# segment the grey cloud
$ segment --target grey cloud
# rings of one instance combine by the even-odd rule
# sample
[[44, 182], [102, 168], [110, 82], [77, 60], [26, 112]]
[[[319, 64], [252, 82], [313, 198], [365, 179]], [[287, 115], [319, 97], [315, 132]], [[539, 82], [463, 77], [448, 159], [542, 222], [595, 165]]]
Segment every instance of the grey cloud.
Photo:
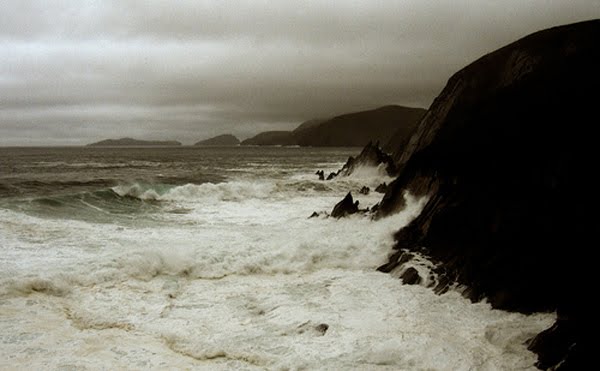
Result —
[[157, 1], [51, 1], [9, 1], [0, 3], [0, 144], [82, 144], [102, 137], [127, 135], [150, 139], [171, 138], [189, 142], [226, 132], [246, 137], [262, 130], [293, 127], [303, 120], [394, 103], [426, 107], [456, 70], [485, 53], [538, 29], [600, 16], [600, 1], [512, 1], [498, 2], [412, 0], [383, 2], [363, 1], [326, 1], [258, 3], [254, 1], [175, 2]]

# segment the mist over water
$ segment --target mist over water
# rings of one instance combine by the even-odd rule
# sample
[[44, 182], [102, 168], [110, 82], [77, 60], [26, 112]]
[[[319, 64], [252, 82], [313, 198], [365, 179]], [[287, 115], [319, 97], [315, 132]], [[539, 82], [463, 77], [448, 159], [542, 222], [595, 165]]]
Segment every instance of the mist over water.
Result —
[[485, 303], [472, 304], [453, 291], [439, 297], [423, 286], [402, 286], [396, 277], [375, 271], [391, 251], [393, 233], [420, 213], [424, 200], [407, 196], [408, 206], [403, 212], [375, 222], [361, 215], [344, 219], [306, 218], [314, 211], [328, 211], [350, 190], [364, 208], [380, 201], [381, 194], [358, 195], [358, 189], [391, 180], [375, 169], [363, 169], [354, 176], [327, 182], [318, 181], [315, 170], [336, 171], [350, 155], [356, 155], [360, 149], [260, 148], [182, 148], [5, 148], [0, 151], [0, 369], [295, 369], [366, 369], [379, 370], [422, 369], [458, 370], [534, 368], [535, 356], [526, 350], [525, 341], [552, 323], [554, 314], [524, 315], [493, 310]]

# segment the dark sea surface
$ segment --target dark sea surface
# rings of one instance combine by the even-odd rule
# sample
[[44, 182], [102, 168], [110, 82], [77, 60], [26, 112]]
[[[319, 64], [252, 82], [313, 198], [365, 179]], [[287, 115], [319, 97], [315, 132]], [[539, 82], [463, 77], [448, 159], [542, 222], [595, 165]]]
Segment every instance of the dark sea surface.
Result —
[[259, 178], [277, 173], [283, 176], [301, 171], [309, 171], [337, 165], [344, 162], [351, 155], [355, 155], [360, 150], [356, 148], [335, 148], [255, 147], [127, 147], [100, 148], [96, 147], [14, 148], [0, 148], [0, 188], [2, 196], [55, 194], [74, 189], [93, 190], [104, 186], [108, 187], [128, 182], [137, 182], [175, 185], [221, 182], [228, 178], [239, 175]]
[[[90, 147], [65, 147], [61, 148], [0, 148], [0, 205], [26, 212], [49, 216], [96, 217], [97, 221], [118, 219], [117, 214], [124, 216], [157, 211], [157, 201], [175, 187], [184, 185], [219, 184], [231, 179], [250, 181], [273, 178], [283, 178], [301, 172], [310, 173], [322, 168], [334, 168], [357, 152], [357, 148], [321, 149], [306, 149], [290, 147], [123, 147], [104, 148]], [[108, 213], [104, 215], [98, 213], [98, 207]]]

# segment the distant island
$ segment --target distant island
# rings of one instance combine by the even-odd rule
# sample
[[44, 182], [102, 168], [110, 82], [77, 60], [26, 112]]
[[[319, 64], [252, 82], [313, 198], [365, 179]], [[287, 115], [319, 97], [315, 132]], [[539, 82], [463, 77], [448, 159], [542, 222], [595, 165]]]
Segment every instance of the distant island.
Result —
[[233, 135], [229, 134], [224, 134], [214, 137], [200, 141], [194, 144], [194, 146], [235, 146], [240, 144], [240, 140]]
[[[363, 146], [370, 141], [379, 142], [389, 149], [395, 148], [406, 141], [413, 132], [417, 124], [424, 115], [427, 110], [420, 108], [405, 107], [396, 105], [391, 105], [369, 110], [345, 114], [326, 119], [314, 119], [304, 122], [292, 131], [272, 131], [264, 132], [241, 142], [242, 145], [293, 145], [322, 147], [343, 146]], [[389, 145], [390, 140], [394, 140]]]
[[[370, 142], [382, 144], [383, 149], [390, 152], [402, 145], [406, 144], [426, 110], [422, 108], [405, 107], [396, 105], [389, 105], [370, 110], [344, 114], [328, 118], [311, 119], [302, 123], [292, 131], [271, 131], [263, 132], [240, 142], [238, 138], [231, 134], [224, 134], [196, 142], [193, 146], [235, 146], [239, 145], [262, 146], [299, 146], [322, 147], [361, 147]], [[97, 147], [130, 146], [182, 146], [179, 141], [155, 141], [139, 140], [131, 138], [122, 138], [118, 139], [108, 139], [86, 145]]]
[[131, 138], [122, 138], [118, 139], [108, 139], [86, 145], [89, 146], [99, 147], [118, 146], [180, 146], [183, 144], [176, 141], [153, 141], [139, 140]]

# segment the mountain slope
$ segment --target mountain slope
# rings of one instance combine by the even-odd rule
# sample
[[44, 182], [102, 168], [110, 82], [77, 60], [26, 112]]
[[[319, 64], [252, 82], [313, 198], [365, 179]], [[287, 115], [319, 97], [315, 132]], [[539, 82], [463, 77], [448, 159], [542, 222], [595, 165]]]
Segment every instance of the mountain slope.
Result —
[[296, 134], [298, 144], [304, 146], [363, 146], [370, 142], [387, 143], [397, 132], [406, 133], [412, 133], [418, 122], [426, 111], [420, 108], [413, 108], [398, 106], [384, 106], [377, 109], [346, 114], [334, 117], [319, 124], [305, 129]]
[[344, 147], [363, 146], [370, 142], [388, 143], [391, 138], [395, 138], [392, 143], [400, 142], [408, 139], [420, 119], [426, 111], [421, 108], [413, 108], [398, 106], [385, 106], [376, 109], [346, 114], [327, 119], [315, 119], [304, 122], [292, 131], [276, 131], [261, 133], [241, 143], [245, 145], [295, 145], [320, 147], [335, 146]]
[[263, 132], [253, 137], [247, 139], [241, 142], [241, 145], [297, 145], [296, 141], [291, 131], [269, 131], [267, 132]]
[[194, 146], [231, 146], [238, 145], [240, 142], [238, 138], [230, 134], [224, 134], [215, 137], [200, 141], [194, 144]]

